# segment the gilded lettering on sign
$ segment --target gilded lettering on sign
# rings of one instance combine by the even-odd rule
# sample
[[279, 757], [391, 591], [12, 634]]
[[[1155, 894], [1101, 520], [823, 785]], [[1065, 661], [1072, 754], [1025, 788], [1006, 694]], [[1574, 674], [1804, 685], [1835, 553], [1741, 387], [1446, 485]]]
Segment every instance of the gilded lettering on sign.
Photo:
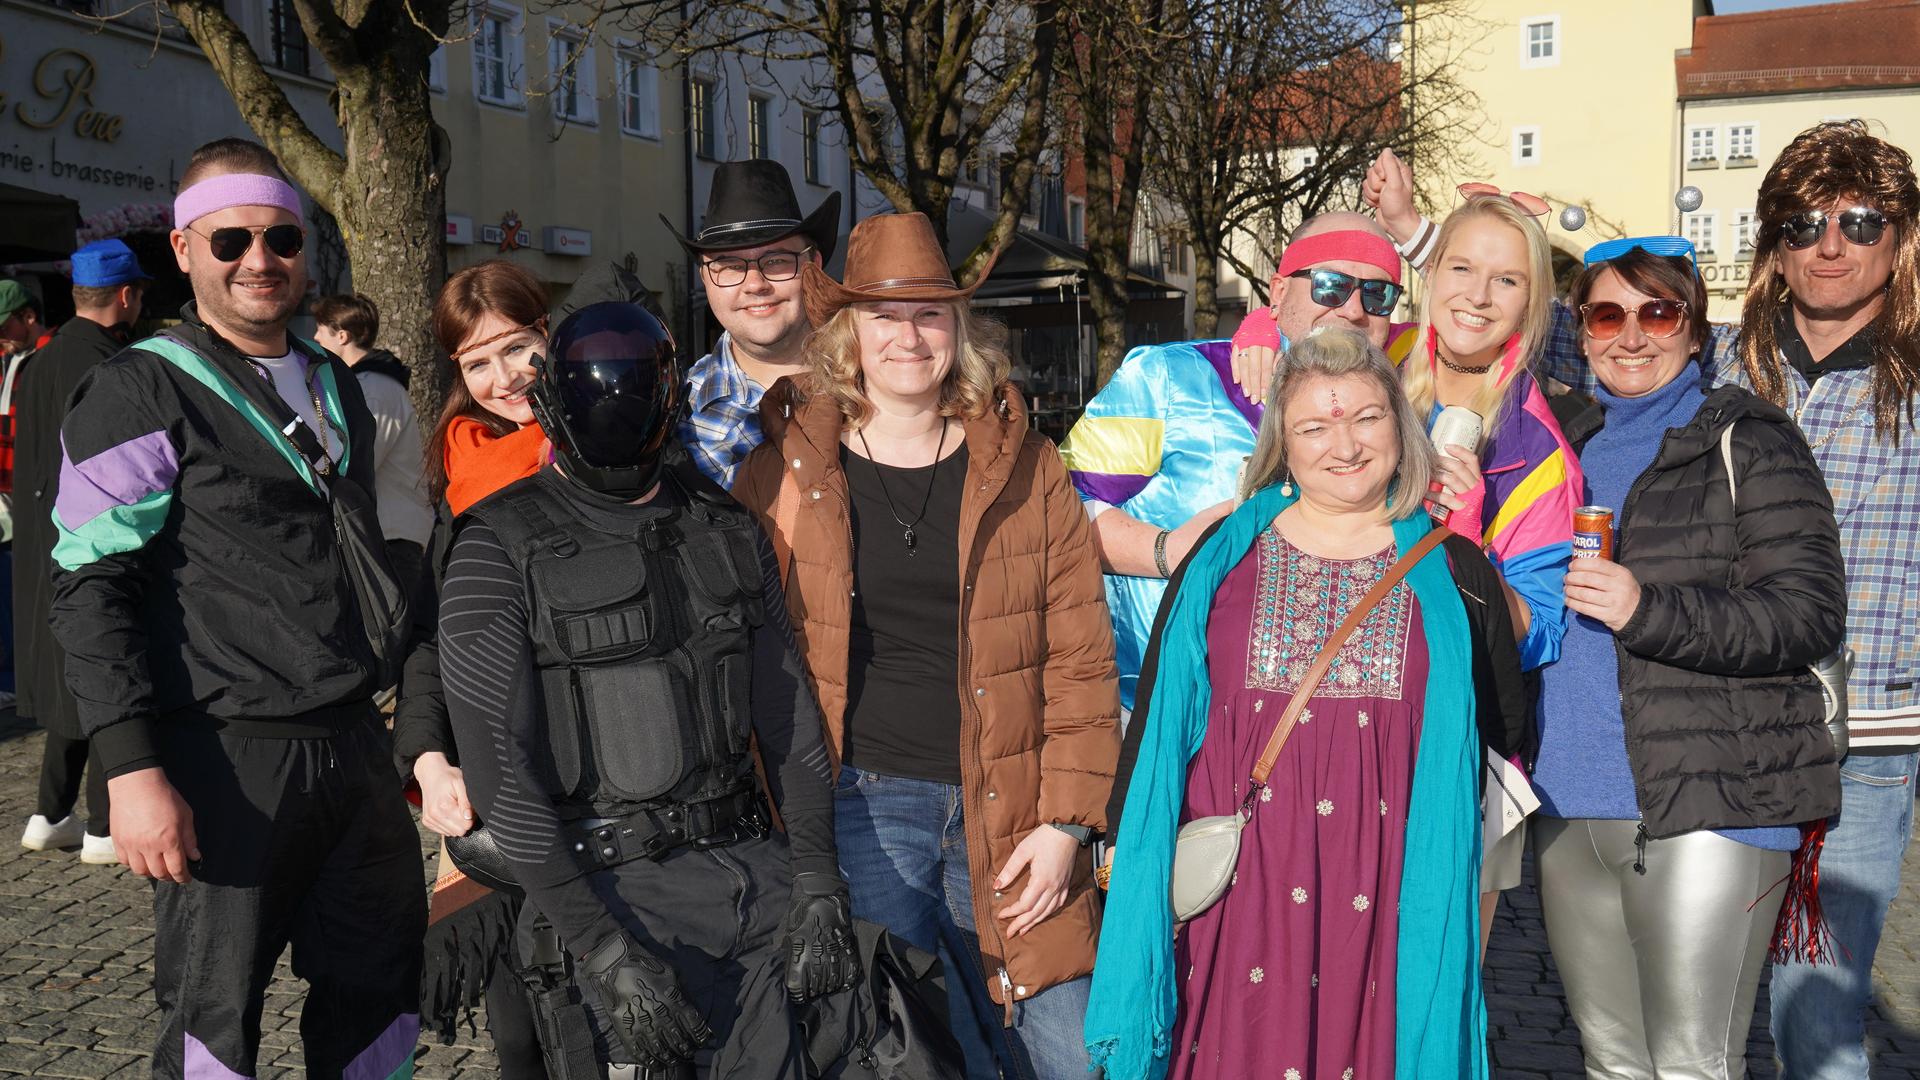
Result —
[[123, 117], [93, 108], [92, 90], [97, 78], [97, 69], [93, 60], [85, 54], [71, 48], [59, 48], [45, 54], [34, 68], [33, 89], [42, 100], [43, 115], [37, 118], [29, 113], [29, 102], [15, 104], [15, 116], [23, 125], [40, 130], [49, 130], [59, 126], [72, 117], [72, 130], [77, 136], [104, 142], [115, 142], [123, 129]]

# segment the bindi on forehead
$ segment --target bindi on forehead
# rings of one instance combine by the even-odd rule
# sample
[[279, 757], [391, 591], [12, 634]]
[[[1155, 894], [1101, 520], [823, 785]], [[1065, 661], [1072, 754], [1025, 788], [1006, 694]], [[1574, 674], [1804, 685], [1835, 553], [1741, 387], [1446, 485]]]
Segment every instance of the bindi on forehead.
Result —
[[1337, 391], [1329, 391], [1330, 414], [1333, 418], [1338, 419], [1344, 417], [1346, 410], [1342, 405]]

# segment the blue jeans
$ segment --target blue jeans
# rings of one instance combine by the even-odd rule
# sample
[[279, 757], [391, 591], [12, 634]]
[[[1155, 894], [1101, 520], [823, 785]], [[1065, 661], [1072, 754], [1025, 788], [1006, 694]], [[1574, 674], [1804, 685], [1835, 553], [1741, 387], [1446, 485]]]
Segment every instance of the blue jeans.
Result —
[[1871, 970], [1888, 908], [1899, 890], [1902, 862], [1913, 824], [1916, 769], [1920, 767], [1920, 754], [1851, 757], [1842, 765], [1842, 808], [1831, 822], [1820, 861], [1820, 900], [1835, 939], [1836, 965], [1776, 964], [1771, 977], [1771, 1029], [1784, 1076], [1802, 1080], [1867, 1080], [1868, 1063], [1864, 1047], [1864, 1013], [1872, 997]]
[[1082, 1033], [1091, 980], [1085, 977], [1052, 987], [1014, 1005], [1012, 1029], [1003, 1026], [1004, 1012], [987, 994], [987, 980], [1000, 975], [984, 971], [976, 931], [960, 787], [935, 782], [888, 776], [843, 765], [836, 785], [835, 828], [841, 871], [850, 885], [853, 915], [877, 923], [918, 948], [937, 953], [945, 966], [951, 1026], [963, 1049], [968, 1080], [995, 1080], [1003, 1071], [1010, 1080], [1084, 1080], [1090, 1071]]

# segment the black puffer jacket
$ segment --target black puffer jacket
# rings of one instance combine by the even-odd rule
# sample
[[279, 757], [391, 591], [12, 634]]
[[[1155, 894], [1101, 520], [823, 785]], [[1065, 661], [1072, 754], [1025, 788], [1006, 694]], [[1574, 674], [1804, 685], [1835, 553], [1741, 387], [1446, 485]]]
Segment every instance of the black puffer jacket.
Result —
[[[1615, 638], [1628, 753], [1645, 828], [1656, 839], [1701, 829], [1796, 824], [1825, 818], [1839, 810], [1838, 762], [1824, 723], [1823, 698], [1807, 666], [1832, 653], [1842, 642], [1847, 586], [1829, 492], [1809, 447], [1787, 414], [1742, 388], [1714, 388], [1690, 424], [1668, 431], [1651, 466], [1635, 480], [1616, 516], [1616, 560], [1633, 571], [1643, 590], [1639, 606]], [[1580, 449], [1605, 422], [1597, 405], [1566, 426], [1568, 440]], [[1738, 483], [1737, 514], [1718, 442], [1729, 424]]]

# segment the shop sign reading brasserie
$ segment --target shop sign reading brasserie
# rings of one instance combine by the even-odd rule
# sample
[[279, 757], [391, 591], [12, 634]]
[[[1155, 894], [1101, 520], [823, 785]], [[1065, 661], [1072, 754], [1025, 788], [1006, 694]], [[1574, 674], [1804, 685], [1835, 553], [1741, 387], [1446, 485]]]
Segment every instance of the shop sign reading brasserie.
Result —
[[[0, 120], [11, 120], [33, 130], [56, 135], [69, 133], [82, 139], [110, 145], [120, 139], [126, 118], [94, 107], [93, 92], [99, 73], [94, 59], [76, 49], [61, 47], [45, 52], [34, 65], [31, 84], [35, 99], [14, 101], [0, 91]], [[16, 146], [0, 150], [0, 171], [49, 172], [56, 178], [67, 178], [152, 191], [160, 182], [143, 170], [123, 170], [58, 160], [40, 160]], [[0, 38], [0, 60], [4, 60], [6, 41]]]

